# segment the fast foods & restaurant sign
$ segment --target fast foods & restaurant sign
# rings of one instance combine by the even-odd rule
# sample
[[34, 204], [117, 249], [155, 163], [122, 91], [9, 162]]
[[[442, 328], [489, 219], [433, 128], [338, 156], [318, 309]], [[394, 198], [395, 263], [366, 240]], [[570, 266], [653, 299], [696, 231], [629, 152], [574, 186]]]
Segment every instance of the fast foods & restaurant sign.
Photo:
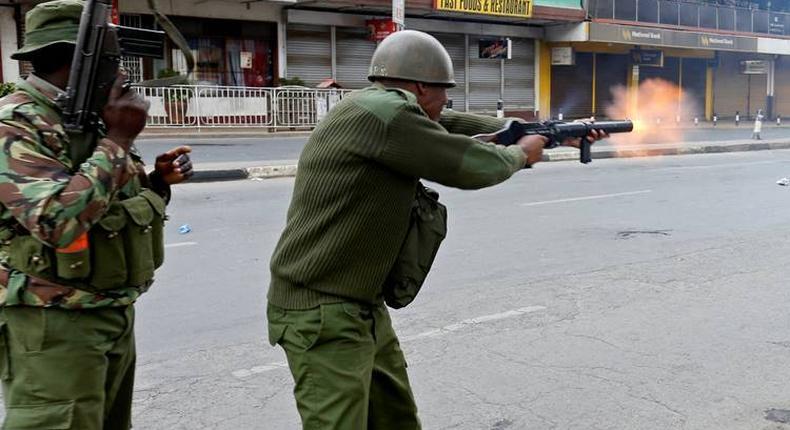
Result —
[[533, 0], [435, 0], [435, 9], [438, 10], [477, 14], [488, 15], [509, 16], [525, 18], [532, 18], [532, 12]]

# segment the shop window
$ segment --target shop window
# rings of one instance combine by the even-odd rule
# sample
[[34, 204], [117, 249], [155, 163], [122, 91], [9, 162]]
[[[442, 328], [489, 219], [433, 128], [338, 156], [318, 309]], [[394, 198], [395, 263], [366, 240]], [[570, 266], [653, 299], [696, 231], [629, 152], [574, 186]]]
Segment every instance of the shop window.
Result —
[[638, 20], [643, 22], [658, 23], [658, 4], [657, 0], [638, 0]]
[[677, 3], [661, 0], [663, 1], [659, 1], [660, 19], [660, 24], [678, 25], [679, 21], [679, 4]]
[[266, 41], [248, 39], [213, 37], [201, 37], [188, 40], [190, 46], [196, 54], [196, 72], [193, 78], [202, 84], [257, 87], [272, 86], [273, 82], [273, 56], [271, 44]]

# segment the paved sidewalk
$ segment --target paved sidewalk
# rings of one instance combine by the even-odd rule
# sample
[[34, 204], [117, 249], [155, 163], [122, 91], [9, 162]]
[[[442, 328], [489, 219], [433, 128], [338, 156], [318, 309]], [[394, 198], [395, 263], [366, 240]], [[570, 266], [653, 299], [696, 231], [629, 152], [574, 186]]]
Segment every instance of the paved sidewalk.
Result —
[[[592, 151], [593, 159], [680, 155], [767, 150], [790, 149], [790, 138], [768, 140], [738, 140], [723, 142], [685, 142], [661, 144], [649, 144], [637, 146], [615, 146], [611, 145], [593, 146]], [[249, 160], [219, 163], [201, 163], [196, 166], [196, 171], [193, 181], [200, 182], [288, 177], [295, 176], [297, 168], [297, 160]], [[557, 161], [578, 161], [578, 150], [571, 148], [558, 148], [544, 152], [544, 161], [552, 162]]]

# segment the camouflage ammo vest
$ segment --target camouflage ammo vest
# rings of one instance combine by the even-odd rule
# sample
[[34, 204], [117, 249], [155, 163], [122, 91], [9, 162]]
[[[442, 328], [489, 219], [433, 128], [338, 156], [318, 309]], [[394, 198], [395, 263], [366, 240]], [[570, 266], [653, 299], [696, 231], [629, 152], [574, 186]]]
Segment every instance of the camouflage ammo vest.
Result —
[[155, 269], [162, 265], [164, 258], [164, 237], [163, 232], [166, 204], [162, 197], [149, 188], [142, 188], [138, 194], [121, 200], [117, 195], [110, 203], [106, 213], [87, 232], [66, 248], [57, 250], [33, 237], [23, 226], [14, 219], [9, 222], [0, 222], [0, 245], [9, 257], [7, 264], [8, 268], [61, 285], [92, 292], [105, 291], [127, 287], [141, 287], [149, 285], [153, 278]]
[[161, 266], [164, 260], [164, 245], [163, 230], [165, 215], [165, 201], [151, 189], [143, 189], [138, 195], [124, 200], [114, 200], [106, 213], [89, 231], [86, 236], [81, 236], [77, 241], [88, 239], [86, 245], [58, 250], [46, 245], [22, 229], [20, 225], [0, 227], [0, 243], [8, 248], [10, 268], [58, 284], [89, 291], [103, 291], [127, 287], [146, 286], [153, 278], [155, 269]]

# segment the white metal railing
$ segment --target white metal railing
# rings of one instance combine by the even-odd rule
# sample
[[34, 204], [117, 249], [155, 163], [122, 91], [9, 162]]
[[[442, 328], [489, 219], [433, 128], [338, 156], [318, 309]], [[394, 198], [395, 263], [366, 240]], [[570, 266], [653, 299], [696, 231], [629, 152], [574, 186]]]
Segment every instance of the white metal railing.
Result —
[[259, 127], [282, 128], [313, 128], [340, 99], [351, 90], [329, 89], [316, 89], [300, 87], [259, 88], [253, 87], [201, 86], [143, 87], [138, 85], [135, 90], [150, 102], [148, 127]]

